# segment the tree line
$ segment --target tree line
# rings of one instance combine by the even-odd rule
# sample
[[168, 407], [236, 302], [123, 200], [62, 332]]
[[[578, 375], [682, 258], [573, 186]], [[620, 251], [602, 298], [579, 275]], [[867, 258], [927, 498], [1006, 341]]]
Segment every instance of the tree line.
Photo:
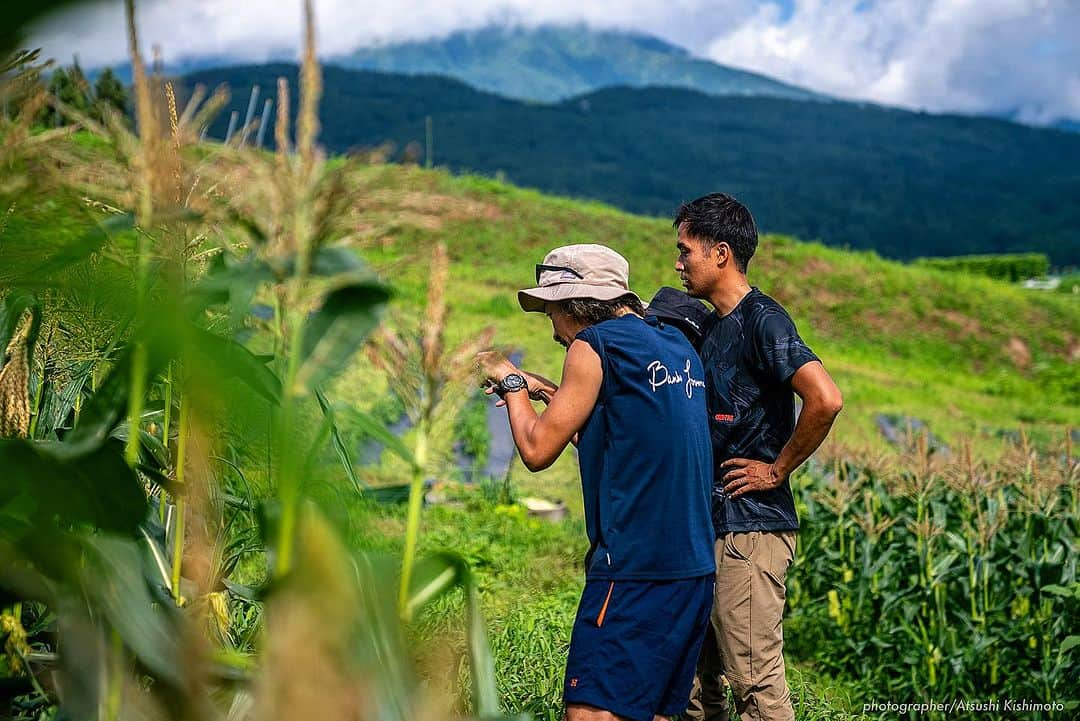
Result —
[[69, 125], [76, 122], [75, 112], [99, 122], [103, 120], [108, 108], [126, 117], [130, 110], [130, 100], [127, 88], [111, 68], [107, 68], [100, 72], [91, 83], [79, 63], [75, 61], [70, 66], [57, 68], [49, 75], [40, 79], [51, 96], [58, 102], [49, 104], [42, 108], [37, 120], [40, 125], [55, 126]]

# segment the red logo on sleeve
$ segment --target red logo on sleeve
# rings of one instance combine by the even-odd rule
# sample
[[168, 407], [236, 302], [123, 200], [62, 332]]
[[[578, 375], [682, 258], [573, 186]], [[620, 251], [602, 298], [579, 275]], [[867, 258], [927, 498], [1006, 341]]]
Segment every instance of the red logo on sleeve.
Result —
[[717, 414], [713, 417], [715, 421], [723, 423], [732, 423], [735, 419], [734, 415], [728, 414]]

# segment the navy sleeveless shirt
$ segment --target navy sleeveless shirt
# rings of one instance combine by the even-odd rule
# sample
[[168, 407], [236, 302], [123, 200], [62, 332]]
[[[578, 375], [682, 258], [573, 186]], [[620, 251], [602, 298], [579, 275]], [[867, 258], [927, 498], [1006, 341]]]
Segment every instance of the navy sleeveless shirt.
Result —
[[586, 328], [575, 337], [588, 343], [601, 359], [603, 379], [596, 405], [579, 433], [578, 452], [584, 499], [586, 528], [591, 547], [585, 563], [587, 579], [668, 580], [703, 576], [714, 572], [714, 533], [711, 520], [712, 450], [708, 424], [703, 368], [696, 352], [678, 329], [654, 318], [646, 320], [630, 313]]

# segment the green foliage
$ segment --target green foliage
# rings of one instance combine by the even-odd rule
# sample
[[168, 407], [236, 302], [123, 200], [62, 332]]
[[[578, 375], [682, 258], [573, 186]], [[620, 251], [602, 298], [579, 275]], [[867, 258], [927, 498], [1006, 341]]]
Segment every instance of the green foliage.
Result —
[[1080, 272], [1074, 272], [1066, 274], [1061, 277], [1059, 285], [1057, 289], [1058, 292], [1073, 295], [1080, 294]]
[[47, 89], [53, 99], [61, 105], [50, 104], [42, 109], [38, 122], [46, 126], [74, 124], [85, 117], [100, 123], [106, 122], [109, 115], [119, 118], [126, 118], [130, 110], [130, 101], [126, 87], [109, 67], [98, 74], [92, 85], [77, 62], [70, 66], [56, 68], [48, 78]]
[[531, 714], [535, 719], [546, 721], [559, 721], [562, 716], [562, 700], [565, 665], [579, 592], [573, 589], [567, 589], [561, 592], [542, 595], [529, 604], [510, 609], [499, 622], [501, 632], [493, 635], [495, 641], [493, 650], [500, 663], [500, 693], [507, 701], [508, 711]]
[[[88, 114], [93, 101], [91, 95], [90, 87], [85, 75], [77, 63], [67, 68], [57, 68], [49, 79], [48, 88], [50, 94], [57, 100], [69, 109], [81, 114]], [[44, 122], [59, 125], [68, 125], [75, 121], [75, 116], [69, 114], [58, 108], [53, 108], [48, 111], [47, 117], [43, 118]]]
[[0, 462], [5, 468], [5, 484], [0, 496], [0, 531], [9, 541], [28, 540], [25, 532], [36, 528], [43, 531], [56, 523], [62, 528], [85, 525], [110, 532], [133, 534], [146, 513], [146, 500], [134, 472], [126, 466], [116, 448], [102, 445], [84, 450], [56, 442], [33, 442], [21, 440], [0, 440]]
[[[22, 419], [28, 389], [35, 393], [33, 440], [0, 440], [0, 596], [4, 605], [5, 666], [28, 680], [35, 693], [26, 708], [73, 718], [225, 718], [229, 718], [376, 717], [390, 721], [416, 718], [427, 703], [402, 633], [396, 589], [380, 581], [396, 571], [398, 558], [346, 553], [335, 531], [308, 500], [327, 490], [321, 462], [331, 446], [352, 469], [322, 387], [346, 368], [379, 320], [390, 291], [352, 250], [333, 244], [344, 236], [342, 167], [328, 169], [315, 150], [318, 69], [313, 48], [307, 47], [296, 154], [227, 153], [211, 166], [206, 186], [230, 190], [194, 197], [201, 178], [187, 173], [202, 156], [186, 147], [190, 118], [172, 117], [169, 151], [165, 153], [150, 85], [136, 73], [138, 136], [108, 112], [102, 138], [52, 147], [63, 132], [31, 134], [3, 124], [2, 160], [16, 159], [1, 189], [5, 213], [17, 216], [17, 252], [4, 256], [4, 277], [33, 287], [37, 295], [7, 288], [0, 310], [0, 341], [28, 328], [32, 348], [39, 326], [47, 328], [38, 364], [6, 386]], [[464, 592], [475, 710], [488, 718], [498, 714], [493, 661], [470, 570], [459, 556], [444, 552], [416, 560], [413, 584], [403, 583], [402, 608], [417, 612], [459, 587]], [[38, 223], [21, 211], [42, 212], [35, 198], [60, 199], [43, 209], [46, 214], [88, 195], [112, 217], [96, 230]], [[52, 77], [54, 93], [74, 114], [86, 112], [85, 81], [77, 67]], [[19, 599], [35, 599], [56, 612], [57, 623], [26, 642]], [[38, 684], [42, 661], [28, 649], [64, 654], [54, 676], [63, 696]], [[255, 298], [273, 298], [275, 311], [265, 324], [248, 317]], [[82, 153], [96, 154], [108, 170], [92, 167], [103, 186], [85, 179]], [[309, 423], [317, 400], [324, 421]], [[64, 172], [51, 172], [57, 150]], [[106, 327], [105, 342], [92, 335]]]
[[1080, 610], [1075, 596], [1080, 508], [1076, 460], [1058, 448], [1043, 456], [1022, 441], [997, 464], [972, 460], [969, 448], [949, 462], [924, 458], [925, 449], [867, 467], [843, 461], [802, 474], [795, 485], [801, 525], [798, 556], [789, 576], [787, 649], [831, 674], [859, 679], [864, 685], [864, 700], [966, 697], [1024, 698], [1070, 702], [1079, 679], [1069, 640], [1080, 633]]
[[128, 113], [129, 100], [126, 88], [116, 75], [111, 68], [105, 68], [97, 77], [94, 83], [94, 117], [101, 119], [105, 111], [105, 107], [123, 116]]
[[1042, 278], [1048, 273], [1050, 265], [1049, 257], [1042, 253], [1024, 253], [1022, 254], [978, 255], [939, 258], [920, 258], [915, 261], [917, 265], [949, 272], [958, 272], [984, 276], [1010, 282], [1016, 282], [1032, 278]]

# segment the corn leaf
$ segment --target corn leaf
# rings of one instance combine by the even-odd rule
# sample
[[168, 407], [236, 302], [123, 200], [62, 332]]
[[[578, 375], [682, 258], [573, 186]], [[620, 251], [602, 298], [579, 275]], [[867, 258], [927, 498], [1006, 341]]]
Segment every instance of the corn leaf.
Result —
[[388, 449], [411, 466], [415, 466], [416, 462], [412, 452], [399, 437], [395, 435], [384, 425], [367, 413], [358, 409], [350, 408], [347, 410], [350, 420], [354, 425], [364, 436], [376, 441]]
[[89, 536], [84, 542], [88, 550], [86, 565], [83, 575], [83, 585], [95, 608], [100, 610], [119, 634], [124, 642], [155, 677], [176, 687], [182, 686], [181, 670], [184, 666], [178, 640], [180, 636], [177, 620], [168, 610], [168, 606], [155, 602], [147, 586], [143, 572], [145, 557], [134, 540], [105, 536]]
[[486, 625], [480, 605], [478, 592], [468, 564], [460, 555], [449, 552], [441, 552], [418, 560], [414, 567], [406, 607], [409, 615], [454, 588], [461, 587], [465, 593], [468, 648], [473, 697], [473, 711], [478, 718], [493, 718], [501, 716], [495, 671], [494, 657], [487, 635]]
[[208, 383], [220, 383], [225, 379], [235, 379], [240, 381], [271, 403], [278, 404], [281, 396], [281, 384], [277, 376], [267, 365], [265, 358], [257, 356], [240, 343], [201, 329], [193, 327], [191, 331], [193, 350], [194, 370], [206, 376], [203, 380]]
[[228, 305], [231, 327], [238, 327], [243, 318], [247, 315], [259, 286], [277, 280], [273, 270], [267, 263], [253, 253], [240, 260], [227, 259], [223, 254], [216, 256], [210, 268], [188, 293], [188, 304], [191, 312], [200, 311], [208, 307], [221, 304]]
[[324, 384], [345, 366], [370, 332], [378, 325], [384, 304], [389, 298], [389, 290], [376, 280], [372, 279], [339, 288], [326, 295], [321, 308], [309, 317], [304, 329], [302, 357], [303, 361], [297, 376], [297, 385], [311, 390]]
[[41, 263], [23, 270], [27, 281], [32, 282], [53, 278], [61, 271], [69, 267], [89, 260], [96, 253], [116, 234], [134, 231], [135, 225], [134, 215], [129, 213], [110, 215], [105, 221], [95, 224], [88, 232], [72, 240], [59, 240], [47, 251], [48, 255]]
[[341, 435], [340, 430], [337, 424], [334, 409], [321, 389], [316, 389], [315, 393], [324, 415], [330, 423], [331, 437], [334, 449], [348, 477], [357, 491], [363, 493], [367, 488], [367, 484], [362, 481], [356, 473], [350, 452]]
[[35, 438], [40, 440], [50, 438], [55, 439], [58, 433], [69, 428], [65, 426], [78, 400], [82, 395], [91, 378], [95, 364], [93, 358], [77, 364], [71, 374], [71, 380], [59, 391], [54, 390], [51, 384], [47, 385], [44, 393], [41, 410], [35, 428]]
[[[20, 515], [41, 528], [51, 525], [54, 519], [64, 526], [87, 524], [104, 531], [134, 535], [147, 510], [146, 499], [136, 475], [125, 463], [118, 449], [111, 446], [99, 446], [88, 453], [74, 454], [64, 444], [56, 442], [35, 442], [16, 439], [0, 441], [0, 468], [4, 469], [5, 494], [12, 503], [19, 503]], [[18, 494], [23, 502], [12, 500]]]
[[407, 603], [407, 612], [410, 617], [421, 608], [450, 590], [464, 585], [468, 576], [468, 565], [460, 555], [448, 552], [441, 552], [419, 559], [415, 565], [410, 582], [409, 597]]

